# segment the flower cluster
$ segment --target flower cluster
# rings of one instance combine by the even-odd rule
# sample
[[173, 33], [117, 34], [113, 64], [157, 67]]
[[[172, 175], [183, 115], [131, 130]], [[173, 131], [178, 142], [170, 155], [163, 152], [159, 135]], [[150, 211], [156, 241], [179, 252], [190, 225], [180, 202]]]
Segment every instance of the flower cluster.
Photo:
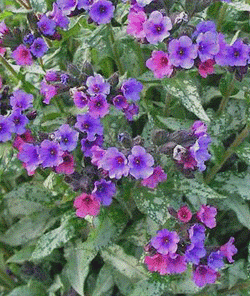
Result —
[[217, 208], [207, 205], [201, 205], [200, 210], [194, 215], [187, 206], [182, 206], [177, 212], [172, 209], [170, 211], [180, 226], [178, 232], [165, 229], [159, 230], [156, 236], [152, 238], [149, 244], [145, 247], [145, 251], [149, 254], [145, 256], [145, 262], [150, 272], [157, 272], [162, 275], [169, 274], [179, 274], [185, 272], [188, 264], [192, 264], [193, 268], [193, 280], [196, 285], [200, 287], [214, 283], [220, 275], [218, 271], [224, 267], [224, 261], [225, 257], [231, 264], [233, 261], [232, 256], [236, 254], [237, 250], [233, 243], [235, 238], [231, 237], [228, 242], [220, 247], [205, 246], [206, 232], [206, 227], [213, 228], [216, 226], [216, 221], [215, 217], [217, 213]]

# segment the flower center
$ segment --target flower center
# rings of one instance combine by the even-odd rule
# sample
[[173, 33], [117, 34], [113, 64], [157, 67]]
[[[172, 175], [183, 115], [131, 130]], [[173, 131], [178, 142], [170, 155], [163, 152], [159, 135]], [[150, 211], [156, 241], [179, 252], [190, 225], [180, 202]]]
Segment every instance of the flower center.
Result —
[[15, 125], [19, 125], [20, 123], [20, 118], [18, 117], [14, 117], [14, 123]]
[[100, 87], [98, 85], [94, 85], [93, 88], [94, 93], [95, 92], [99, 92], [100, 91]]
[[69, 155], [67, 155], [63, 157], [63, 161], [67, 163], [68, 161], [68, 164], [71, 160]]
[[56, 149], [55, 148], [51, 148], [50, 151], [50, 153], [52, 156], [56, 155]]
[[115, 158], [117, 159], [116, 160], [119, 165], [124, 163], [124, 161], [123, 157], [119, 156]]
[[141, 159], [139, 157], [135, 157], [134, 159], [134, 163], [138, 165], [141, 163]]
[[100, 13], [105, 13], [107, 9], [105, 6], [101, 5], [99, 9]]
[[84, 129], [88, 129], [89, 128], [89, 124], [88, 123], [85, 123], [84, 125], [83, 123], [83, 127]]
[[99, 107], [103, 106], [102, 105], [101, 101], [97, 101], [95, 104], [95, 106], [99, 108]]
[[67, 137], [64, 137], [63, 140], [64, 143], [68, 143], [68, 141], [69, 141]]
[[234, 52], [234, 56], [237, 57], [240, 55], [239, 51], [235, 50]]
[[178, 54], [182, 56], [184, 53], [185, 52], [183, 48], [180, 48], [178, 52]]
[[160, 33], [162, 30], [162, 26], [160, 25], [156, 25], [155, 28], [158, 33]]
[[162, 64], [160, 65], [166, 66], [164, 65], [168, 65], [168, 61], [167, 57], [161, 57], [160, 63]]

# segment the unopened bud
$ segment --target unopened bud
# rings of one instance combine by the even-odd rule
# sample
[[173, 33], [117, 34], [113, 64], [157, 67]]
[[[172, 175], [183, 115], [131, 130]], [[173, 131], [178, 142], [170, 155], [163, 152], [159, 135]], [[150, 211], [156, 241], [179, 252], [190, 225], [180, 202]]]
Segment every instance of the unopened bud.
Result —
[[87, 61], [86, 60], [83, 64], [82, 68], [82, 72], [88, 75], [89, 76], [94, 76], [94, 71], [92, 65]]
[[157, 129], [159, 130], [154, 130], [152, 133], [152, 137], [151, 135], [152, 141], [153, 143], [158, 146], [162, 145], [168, 141], [169, 137], [169, 133], [162, 129]]

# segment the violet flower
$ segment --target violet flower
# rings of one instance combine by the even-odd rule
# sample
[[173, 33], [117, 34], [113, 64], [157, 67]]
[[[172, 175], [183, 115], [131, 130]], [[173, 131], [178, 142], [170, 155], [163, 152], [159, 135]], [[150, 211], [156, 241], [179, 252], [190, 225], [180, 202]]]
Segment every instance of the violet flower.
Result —
[[197, 286], [202, 287], [206, 285], [207, 284], [214, 284], [217, 278], [217, 272], [205, 265], [199, 265], [195, 270], [193, 273], [193, 280]]
[[112, 4], [112, 2], [105, 0], [98, 0], [90, 7], [89, 14], [92, 20], [98, 24], [106, 24], [110, 22], [113, 16], [115, 8], [114, 7]]
[[10, 98], [10, 104], [13, 110], [14, 110], [18, 109], [22, 111], [32, 107], [33, 105], [32, 106], [33, 99], [33, 95], [31, 94], [29, 94], [21, 90], [15, 90]]
[[160, 254], [165, 255], [169, 253], [175, 253], [177, 249], [178, 246], [177, 245], [180, 239], [176, 231], [169, 231], [166, 229], [161, 229], [163, 230], [158, 231], [156, 236], [151, 239], [151, 244]]
[[124, 96], [127, 100], [136, 101], [140, 100], [140, 92], [142, 91], [143, 87], [142, 83], [133, 78], [129, 78], [129, 79], [123, 82], [121, 89], [123, 93]]
[[73, 129], [67, 124], [63, 124], [54, 134], [56, 139], [59, 143], [63, 151], [72, 151], [76, 148], [79, 135], [79, 133]]
[[109, 206], [112, 202], [112, 198], [116, 193], [116, 189], [115, 184], [111, 181], [107, 181], [104, 179], [99, 180], [101, 181], [96, 181], [94, 184], [94, 190], [92, 191], [92, 195], [96, 197], [96, 198], [101, 204], [105, 206]]
[[229, 241], [227, 243], [220, 247], [220, 250], [222, 253], [227, 259], [230, 263], [233, 263], [234, 261], [232, 257], [234, 255], [238, 252], [237, 248], [233, 245], [235, 239], [233, 238], [235, 237], [230, 237]]
[[30, 48], [31, 53], [36, 57], [38, 58], [41, 57], [47, 52], [48, 48], [48, 47], [43, 38], [37, 38], [37, 40], [36, 38]]
[[109, 104], [107, 103], [106, 96], [105, 96], [101, 94], [97, 94], [96, 96], [90, 98], [89, 102], [88, 103], [89, 110], [89, 114], [95, 118], [102, 118], [109, 113]]
[[0, 116], [0, 142], [5, 142], [11, 139], [12, 135], [12, 132], [14, 131], [14, 127], [15, 128], [13, 123], [12, 120], [1, 115]]
[[207, 205], [201, 205], [201, 207], [199, 211], [197, 213], [197, 218], [202, 222], [208, 227], [210, 228], [210, 229], [215, 227], [216, 225], [216, 221], [215, 217], [217, 214], [217, 209], [214, 207]]
[[87, 88], [88, 86], [87, 92], [92, 96], [99, 94], [106, 96], [110, 93], [110, 85], [107, 81], [106, 83], [104, 79], [100, 74], [95, 74], [97, 75], [88, 77], [86, 82]]
[[37, 24], [38, 27], [42, 34], [46, 36], [52, 36], [55, 32], [56, 25], [55, 21], [49, 18], [45, 15], [43, 15], [40, 20]]
[[63, 156], [63, 151], [60, 146], [59, 144], [49, 140], [44, 140], [41, 144], [40, 150], [39, 153], [41, 160], [42, 165], [44, 168], [49, 167], [57, 166], [61, 164], [63, 161], [62, 154]]
[[15, 109], [17, 110], [13, 111], [9, 118], [14, 124], [14, 127], [13, 132], [19, 135], [24, 134], [26, 130], [25, 126], [27, 125], [29, 121], [27, 117], [21, 113], [20, 109]]
[[88, 141], [94, 141], [96, 137], [96, 135], [103, 135], [103, 128], [101, 124], [100, 119], [96, 118], [94, 118], [87, 113], [82, 115], [77, 115], [77, 121], [75, 125], [75, 127], [79, 129], [81, 132], [86, 133]]

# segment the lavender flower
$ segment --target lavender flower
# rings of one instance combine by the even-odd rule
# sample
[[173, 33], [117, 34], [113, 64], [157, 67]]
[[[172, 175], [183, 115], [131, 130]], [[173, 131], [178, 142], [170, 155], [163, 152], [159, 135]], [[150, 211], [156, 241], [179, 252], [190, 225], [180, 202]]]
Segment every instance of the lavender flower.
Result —
[[46, 36], [46, 35], [51, 36], [55, 33], [56, 24], [55, 21], [49, 18], [45, 15], [43, 15], [40, 20], [37, 24], [38, 27], [42, 34]]
[[78, 0], [57, 0], [57, 3], [60, 9], [62, 9], [66, 14], [69, 13], [69, 12], [74, 10], [77, 4]]
[[143, 85], [140, 82], [133, 78], [129, 78], [131, 79], [126, 80], [122, 85], [121, 89], [125, 98], [128, 100], [136, 101], [141, 99], [139, 94], [142, 90], [143, 89]]
[[94, 0], [78, 0], [77, 8], [79, 9], [83, 9], [82, 8], [86, 10], [89, 10], [92, 5], [94, 2]]
[[92, 156], [91, 163], [95, 165], [99, 168], [101, 167], [101, 162], [103, 158], [106, 153], [106, 151], [100, 147], [96, 145], [94, 145], [90, 150], [92, 154]]
[[44, 168], [49, 167], [57, 166], [63, 162], [63, 157], [62, 159], [63, 151], [59, 144], [48, 140], [44, 140], [41, 144], [41, 145], [39, 153], [41, 159], [42, 165]]
[[199, 23], [196, 27], [196, 29], [192, 36], [193, 38], [197, 36], [201, 33], [212, 32], [216, 33], [216, 24], [212, 21], [203, 21]]
[[132, 103], [130, 104], [125, 108], [123, 110], [126, 117], [128, 121], [133, 121], [133, 117], [139, 113], [139, 109], [138, 105], [134, 104], [136, 103]]
[[32, 175], [38, 166], [40, 165], [41, 161], [39, 154], [39, 147], [29, 143], [23, 143], [17, 157], [18, 157], [18, 159], [25, 163], [25, 166], [27, 170], [28, 174], [28, 175]]
[[12, 121], [8, 118], [4, 117], [5, 116], [0, 115], [0, 142], [5, 142], [11, 139], [12, 135], [12, 133], [14, 130], [14, 125]]
[[209, 59], [212, 59], [219, 51], [219, 46], [217, 33], [212, 32], [208, 31], [209, 32], [199, 34], [196, 41], [198, 45], [198, 51], [199, 57], [202, 62], [204, 62]]
[[205, 227], [203, 225], [199, 224], [194, 224], [193, 227], [192, 225], [188, 231], [189, 233], [189, 237], [192, 243], [196, 243], [203, 242], [205, 239]]
[[141, 178], [143, 179], [147, 178], [152, 174], [154, 170], [152, 166], [154, 165], [154, 160], [152, 156], [148, 153], [146, 151], [143, 147], [139, 146], [134, 146], [132, 149], [132, 155], [128, 155], [128, 165], [130, 169], [130, 174], [136, 178], [137, 179]]
[[144, 11], [140, 11], [136, 13], [131, 11], [130, 11], [128, 15], [128, 20], [127, 33], [137, 38], [143, 38], [146, 36], [143, 28], [143, 24], [146, 22], [147, 18], [147, 16]]
[[99, 94], [94, 97], [91, 97], [89, 103], [88, 102], [90, 116], [91, 115], [95, 118], [102, 118], [109, 113], [109, 105], [104, 95], [100, 94]]
[[33, 97], [33, 95], [31, 94], [29, 94], [21, 90], [15, 90], [10, 98], [10, 104], [13, 110], [20, 109], [18, 110], [22, 110], [22, 111], [32, 107]]
[[76, 148], [79, 135], [79, 133], [71, 128], [68, 124], [64, 124], [55, 132], [55, 136], [58, 141], [59, 142], [62, 149], [62, 150], [67, 151], [72, 151]]
[[207, 132], [207, 127], [205, 123], [201, 121], [197, 120], [199, 121], [195, 121], [192, 126], [191, 128], [194, 134], [198, 137], [205, 135]]
[[208, 267], [209, 267], [214, 270], [216, 270], [221, 269], [224, 265], [223, 258], [224, 256], [222, 252], [220, 251], [216, 251], [218, 252], [211, 252], [211, 253], [208, 258], [207, 261]]
[[48, 84], [44, 81], [42, 81], [40, 85], [41, 89], [40, 87], [40, 93], [45, 96], [44, 100], [42, 101], [46, 104], [49, 104], [51, 99], [55, 96], [57, 95], [57, 90], [56, 86]]
[[102, 159], [100, 161], [100, 165], [101, 167], [109, 172], [109, 177], [119, 179], [123, 176], [128, 176], [129, 170], [129, 168], [127, 164], [127, 160], [123, 153], [119, 152], [117, 148], [113, 147], [109, 148], [108, 148]]
[[89, 11], [89, 14], [92, 20], [98, 24], [105, 24], [110, 22], [113, 16], [114, 11], [115, 9], [111, 2], [106, 0], [98, 0], [98, 1], [94, 3], [91, 7]]
[[67, 28], [69, 23], [69, 19], [64, 15], [62, 10], [58, 5], [57, 3], [53, 3], [53, 9], [49, 14], [49, 16], [56, 24], [58, 26], [61, 28], [65, 29]]
[[158, 11], [153, 11], [150, 15], [149, 19], [148, 20], [144, 22], [143, 26], [145, 33], [147, 41], [152, 44], [157, 44], [157, 43], [162, 41], [167, 37], [170, 35], [169, 30], [171, 30], [172, 26], [170, 18], [166, 17], [165, 17]]
[[24, 134], [26, 130], [25, 126], [27, 125], [29, 121], [27, 117], [24, 115], [22, 115], [20, 109], [15, 109], [17, 110], [13, 111], [9, 118], [14, 124], [14, 127], [13, 132], [19, 135]]
[[75, 104], [77, 108], [81, 109], [87, 106], [88, 104], [89, 99], [85, 93], [81, 91], [76, 90], [74, 91], [73, 92], [73, 99]]
[[233, 238], [235, 237], [230, 237], [229, 241], [227, 243], [220, 247], [220, 249], [221, 253], [225, 256], [230, 263], [232, 263], [235, 261], [232, 258], [232, 256], [236, 254], [238, 252], [237, 248], [233, 245], [235, 239]]
[[216, 225], [216, 221], [215, 217], [217, 213], [217, 209], [214, 207], [207, 205], [202, 205], [198, 213], [197, 211], [197, 218], [202, 222], [208, 227], [210, 228], [214, 228]]
[[116, 188], [114, 183], [110, 181], [107, 181], [103, 179], [99, 180], [101, 181], [97, 181], [93, 184], [95, 185], [93, 192], [92, 190], [92, 195], [96, 197], [96, 198], [101, 204], [105, 206], [109, 206], [112, 202], [112, 197], [114, 196], [116, 192]]
[[42, 39], [44, 38], [37, 38], [37, 40], [36, 38], [30, 48], [31, 53], [36, 57], [41, 57], [47, 52], [48, 48], [44, 40]]
[[174, 254], [170, 253], [169, 254], [165, 256], [166, 260], [166, 270], [168, 274], [179, 274], [185, 272], [187, 268], [187, 264], [185, 258], [185, 256], [182, 256], [178, 254]]
[[175, 253], [177, 249], [177, 245], [180, 239], [179, 238], [178, 234], [174, 231], [168, 231], [167, 229], [163, 229], [159, 231], [158, 231], [156, 236], [151, 239], [151, 244], [160, 254], [165, 255], [169, 253]]
[[205, 161], [209, 160], [211, 156], [208, 152], [208, 146], [211, 142], [211, 138], [207, 135], [203, 135], [205, 136], [200, 136], [198, 140], [196, 141], [194, 145], [191, 146], [189, 150], [192, 156], [195, 160], [197, 164], [197, 166], [200, 171], [204, 171], [206, 168]]
[[94, 141], [96, 137], [96, 135], [103, 135], [103, 128], [101, 124], [100, 119], [96, 118], [94, 118], [87, 113], [82, 115], [77, 115], [77, 121], [75, 125], [75, 127], [79, 129], [82, 132], [86, 133], [88, 141]]
[[90, 141], [87, 139], [83, 138], [81, 141], [81, 149], [84, 154], [85, 157], [92, 157], [93, 154], [91, 150], [93, 146], [102, 146], [104, 140], [102, 136], [97, 135], [95, 140], [94, 141]]
[[110, 92], [110, 84], [106, 82], [105, 81], [103, 77], [99, 74], [94, 75], [96, 76], [91, 76], [87, 78], [86, 84], [88, 88], [87, 92], [92, 96], [99, 94], [101, 94], [105, 96], [109, 94]]
[[170, 60], [173, 65], [177, 67], [181, 67], [187, 69], [191, 68], [194, 64], [194, 60], [197, 56], [197, 45], [192, 44], [192, 40], [187, 36], [182, 36], [178, 39], [175, 39], [170, 42], [168, 50], [169, 50], [169, 54]]
[[221, 66], [226, 66], [228, 65], [227, 54], [228, 49], [229, 45], [226, 43], [224, 35], [221, 33], [218, 34], [219, 47], [220, 47], [219, 51], [215, 56], [215, 60], [216, 64], [220, 65]]
[[204, 257], [206, 255], [206, 251], [204, 247], [204, 244], [201, 240], [200, 242], [192, 243], [186, 247], [185, 257], [188, 262], [192, 262], [194, 264], [198, 265], [200, 261], [200, 259]]
[[231, 66], [243, 66], [247, 65], [248, 53], [248, 47], [246, 44], [245, 45], [241, 39], [237, 39], [232, 45], [227, 48], [227, 56], [228, 64]]

